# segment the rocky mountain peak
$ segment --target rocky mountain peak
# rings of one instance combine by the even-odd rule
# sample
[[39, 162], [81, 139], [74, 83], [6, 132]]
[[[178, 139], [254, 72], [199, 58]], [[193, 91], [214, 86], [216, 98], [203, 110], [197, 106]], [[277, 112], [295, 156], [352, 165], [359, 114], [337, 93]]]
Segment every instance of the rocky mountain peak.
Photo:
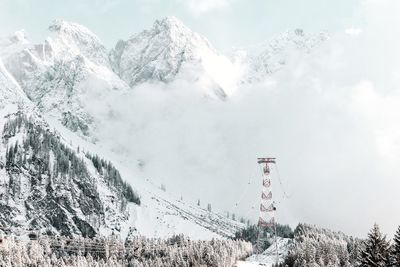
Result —
[[189, 30], [183, 23], [183, 22], [174, 16], [169, 16], [155, 21], [154, 26], [154, 28], [160, 28], [161, 31], [166, 30], [178, 30], [180, 29]]
[[215, 50], [204, 37], [194, 32], [184, 25], [181, 21], [174, 17], [167, 17], [163, 19], [155, 21], [152, 28], [143, 31], [134, 35], [127, 40], [120, 40], [110, 54], [110, 59], [112, 67], [117, 74], [132, 87], [143, 82], [152, 82], [156, 81], [167, 82], [171, 81], [175, 76], [181, 72], [181, 68], [188, 63], [200, 62], [204, 54], [216, 54]]
[[108, 57], [106, 48], [97, 36], [87, 28], [77, 23], [65, 21], [61, 19], [56, 19], [49, 27], [49, 31], [56, 35], [52, 38], [48, 39], [48, 42], [56, 53], [61, 53], [64, 58], [67, 55], [74, 57], [80, 54], [96, 64], [108, 66]]

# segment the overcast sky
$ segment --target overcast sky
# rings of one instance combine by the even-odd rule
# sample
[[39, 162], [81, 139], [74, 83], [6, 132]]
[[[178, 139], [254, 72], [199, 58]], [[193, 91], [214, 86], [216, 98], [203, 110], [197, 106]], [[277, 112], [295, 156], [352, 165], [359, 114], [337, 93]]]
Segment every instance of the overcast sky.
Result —
[[359, 25], [361, 22], [354, 18], [353, 13], [357, 10], [358, 0], [304, 0], [300, 1], [286, 0], [145, 0], [0, 0], [0, 36], [8, 35], [19, 29], [25, 29], [30, 39], [34, 41], [40, 42], [46, 37], [48, 25], [57, 18], [73, 21], [85, 25], [99, 36], [109, 49], [121, 38], [125, 39], [135, 33], [151, 26], [155, 19], [171, 15], [178, 17], [188, 26], [194, 30], [206, 36], [217, 49], [227, 50], [234, 46], [243, 46], [261, 42], [287, 29], [303, 28], [309, 31], [318, 31], [323, 30], [334, 31]]

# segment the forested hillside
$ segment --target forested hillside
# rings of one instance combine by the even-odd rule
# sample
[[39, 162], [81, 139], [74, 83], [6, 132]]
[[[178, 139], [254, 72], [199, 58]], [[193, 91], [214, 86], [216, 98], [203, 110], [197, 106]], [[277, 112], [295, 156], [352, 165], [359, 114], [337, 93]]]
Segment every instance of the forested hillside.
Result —
[[140, 200], [130, 185], [123, 181], [118, 171], [111, 163], [101, 159], [96, 155], [86, 154], [78, 148], [68, 145], [42, 121], [28, 117], [20, 112], [9, 116], [2, 133], [2, 154], [0, 182], [0, 225], [9, 229], [18, 228], [20, 232], [31, 230], [37, 230], [69, 236], [78, 235], [93, 237], [99, 232], [101, 227], [107, 227], [119, 232], [122, 222], [128, 220], [127, 206], [129, 202], [140, 204]]

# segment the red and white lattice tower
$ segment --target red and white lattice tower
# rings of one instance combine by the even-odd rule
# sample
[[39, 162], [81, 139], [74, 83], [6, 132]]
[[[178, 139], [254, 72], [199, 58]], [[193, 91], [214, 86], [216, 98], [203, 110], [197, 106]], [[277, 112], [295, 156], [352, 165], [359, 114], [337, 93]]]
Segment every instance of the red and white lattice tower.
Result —
[[270, 175], [270, 164], [276, 164], [276, 158], [258, 158], [258, 162], [262, 167], [262, 187], [260, 209], [259, 218], [258, 223], [259, 231], [257, 243], [259, 249], [261, 248], [260, 244], [262, 240], [265, 227], [266, 228], [271, 228], [272, 232], [274, 232], [276, 249], [276, 256], [277, 256], [276, 260], [278, 264], [278, 251], [276, 230], [275, 213], [276, 209], [272, 194], [272, 181]]
[[276, 164], [275, 158], [258, 158], [258, 162], [262, 167], [262, 174], [263, 178], [262, 185], [261, 199], [260, 208], [260, 213], [258, 222], [258, 226], [262, 228], [266, 228], [271, 227], [272, 229], [275, 225], [274, 211], [276, 210], [272, 196], [272, 186], [271, 188], [272, 183], [270, 175], [270, 168], [269, 164]]

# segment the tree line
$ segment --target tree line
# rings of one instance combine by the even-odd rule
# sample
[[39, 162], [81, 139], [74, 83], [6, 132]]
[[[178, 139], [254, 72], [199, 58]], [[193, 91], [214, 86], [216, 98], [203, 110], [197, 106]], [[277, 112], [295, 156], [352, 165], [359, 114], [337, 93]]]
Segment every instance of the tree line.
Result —
[[[23, 168], [27, 169], [32, 176], [31, 182], [34, 184], [42, 181], [43, 177], [49, 177], [49, 183], [59, 182], [74, 179], [82, 181], [88, 181], [93, 180], [88, 171], [84, 158], [78, 155], [76, 151], [68, 146], [55, 134], [41, 125], [36, 124], [32, 119], [22, 114], [18, 114], [14, 119], [9, 119], [5, 124], [3, 130], [3, 138], [8, 139], [22, 132], [25, 136], [22, 141], [18, 139], [7, 147], [5, 164], [6, 170], [10, 173], [17, 172]], [[120, 195], [121, 200], [132, 202], [140, 205], [140, 198], [129, 184], [122, 180], [120, 173], [111, 163], [102, 159], [97, 155], [86, 153], [86, 157], [90, 159], [97, 171], [105, 180], [110, 187], [114, 187]], [[95, 192], [95, 182], [90, 183], [86, 183], [84, 187], [90, 187], [90, 191]], [[12, 184], [12, 174], [10, 181]]]
[[112, 186], [116, 188], [121, 188], [121, 192], [124, 197], [129, 201], [140, 205], [140, 199], [138, 195], [134, 191], [132, 187], [126, 182], [122, 178], [118, 170], [113, 166], [111, 162], [99, 157], [97, 154], [93, 155], [88, 152], [85, 156], [90, 159], [95, 167], [99, 174], [104, 176], [107, 182], [108, 186]]
[[46, 266], [94, 266], [98, 267], [109, 266], [153, 267], [176, 266], [188, 267], [195, 266], [229, 267], [234, 265], [238, 259], [242, 259], [250, 255], [253, 247], [248, 242], [225, 239], [214, 239], [206, 241], [192, 240], [182, 235], [176, 235], [169, 238], [163, 239], [159, 238], [131, 237], [124, 242], [115, 236], [104, 238], [90, 239], [86, 238], [70, 239], [62, 237], [50, 239], [42, 238], [35, 240], [26, 241], [13, 238], [3, 239], [0, 245], [0, 266]]
[[400, 225], [398, 228], [393, 239], [393, 243], [387, 240], [386, 236], [381, 233], [378, 225], [376, 223], [373, 227], [368, 234], [368, 237], [363, 243], [362, 249], [360, 250], [359, 261], [359, 266], [363, 267], [376, 266], [400, 266]]
[[308, 266], [317, 267], [328, 266], [337, 267], [341, 266], [374, 267], [396, 267], [400, 266], [400, 225], [391, 243], [386, 236], [382, 234], [377, 224], [375, 224], [368, 234], [367, 238], [363, 240], [347, 236], [339, 232], [339, 233], [304, 224], [299, 224], [295, 230], [294, 245], [290, 248], [287, 256], [284, 261], [280, 266], [297, 267], [303, 267]]
[[[268, 248], [273, 242], [274, 229], [270, 228], [271, 227], [265, 228], [261, 228], [254, 224], [250, 224], [246, 227], [241, 229], [235, 233], [234, 239], [239, 240], [244, 240], [251, 243], [255, 246], [260, 246], [259, 249], [264, 250]], [[278, 237], [285, 238], [294, 238], [294, 233], [289, 225], [284, 225], [277, 223], [276, 226], [276, 232]], [[259, 237], [261, 238], [260, 242], [257, 244]]]

